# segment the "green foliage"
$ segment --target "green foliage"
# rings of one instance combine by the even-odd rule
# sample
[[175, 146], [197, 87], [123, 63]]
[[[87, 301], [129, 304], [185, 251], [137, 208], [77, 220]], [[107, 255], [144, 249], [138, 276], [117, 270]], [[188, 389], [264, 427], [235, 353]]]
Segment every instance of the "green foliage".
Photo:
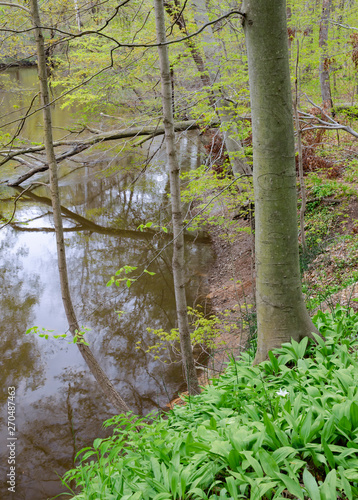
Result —
[[134, 281], [137, 279], [125, 277], [123, 278], [116, 278], [116, 276], [120, 276], [124, 271], [125, 276], [137, 269], [137, 267], [133, 266], [126, 265], [116, 271], [115, 275], [110, 278], [106, 285], [108, 287], [114, 284], [118, 286], [123, 282], [125, 281], [128, 288], [129, 288]]
[[114, 425], [113, 437], [95, 440], [93, 447], [81, 451], [80, 466], [65, 474], [64, 483], [74, 482], [82, 491], [73, 498], [77, 500], [123, 499], [128, 500], [231, 499], [263, 499], [270, 500], [288, 498], [320, 500], [353, 499], [358, 497], [358, 313], [338, 307], [332, 314], [318, 313], [314, 319], [324, 338], [317, 336], [315, 345], [306, 338], [299, 343], [292, 341], [269, 354], [269, 360], [251, 367], [252, 353], [246, 351], [238, 361], [231, 360], [225, 373], [183, 407], [176, 407], [164, 417], [158, 416], [136, 420], [132, 417], [117, 416], [106, 422], [105, 426]]
[[49, 334], [55, 330], [50, 330], [45, 328], [41, 328], [37, 326], [35, 326], [28, 329], [25, 333], [28, 334], [33, 334], [37, 335], [41, 338], [45, 338], [47, 340], [48, 338], [59, 339], [71, 338], [71, 341], [68, 342], [68, 344], [77, 344], [90, 345], [84, 338], [86, 332], [90, 331], [90, 329], [86, 327], [82, 327], [80, 331], [76, 329], [73, 337], [67, 333], [63, 334], [58, 334], [50, 336]]
[[143, 232], [144, 230], [145, 229], [150, 228], [157, 229], [161, 229], [164, 233], [168, 233], [168, 229], [164, 226], [160, 226], [156, 225], [152, 222], [146, 222], [148, 223], [139, 225], [137, 229], [138, 229]]
[[346, 169], [344, 173], [344, 179], [348, 182], [354, 183], [358, 181], [358, 160], [354, 159], [349, 162]]
[[[308, 199], [307, 204], [307, 211], [311, 210], [317, 206], [325, 198], [333, 197], [337, 199], [348, 196], [352, 196], [356, 195], [356, 190], [352, 187], [337, 181], [333, 179], [324, 179], [319, 174], [313, 173], [308, 176], [306, 182]], [[315, 198], [311, 203], [310, 198]], [[316, 205], [312, 205], [315, 201]]]
[[321, 303], [325, 301], [329, 303], [330, 296], [352, 285], [358, 281], [358, 272], [356, 269], [356, 265], [358, 254], [358, 239], [357, 235], [346, 235], [337, 239], [325, 248], [324, 252], [316, 258], [314, 263], [313, 268], [310, 272], [310, 281], [309, 286], [306, 282], [303, 286], [303, 290], [307, 297], [308, 306], [311, 310], [317, 308]]
[[[106, 285], [108, 287], [114, 284], [119, 287], [122, 282], [125, 282], [127, 287], [130, 288], [131, 285], [136, 281], [137, 281], [138, 277], [134, 278], [124, 277], [120, 278], [116, 278], [116, 276], [120, 276], [123, 272], [126, 276], [127, 275], [131, 273], [137, 269], [137, 267], [133, 266], [126, 265], [116, 271], [115, 275], [110, 278]], [[155, 275], [156, 273], [148, 271], [149, 270], [145, 269], [141, 272], [147, 274], [151, 276]], [[153, 223], [149, 223], [148, 222], [145, 226], [144, 224], [143, 227], [151, 227], [147, 225]]]
[[[235, 238], [236, 234], [241, 231], [250, 231], [250, 228], [244, 228], [235, 220], [238, 216], [243, 217], [248, 215], [253, 199], [253, 193], [252, 180], [248, 178], [243, 178], [232, 184], [233, 179], [228, 175], [225, 169], [220, 174], [202, 164], [199, 168], [180, 174], [185, 187], [181, 192], [182, 200], [187, 203], [195, 201], [195, 211], [200, 212], [191, 223], [191, 230], [214, 227], [219, 226], [222, 230], [222, 237], [227, 238], [229, 233], [231, 238]], [[229, 216], [225, 215], [221, 215], [222, 207]], [[218, 215], [218, 205], [221, 209]]]
[[[235, 333], [240, 328], [237, 324], [227, 320], [231, 313], [227, 310], [217, 315], [206, 316], [204, 312], [198, 308], [188, 307], [188, 314], [191, 331], [190, 335], [191, 341], [193, 347], [199, 344], [210, 350], [215, 349], [225, 344], [225, 341], [218, 341], [219, 337], [224, 333]], [[179, 329], [175, 328], [171, 329], [169, 333], [161, 329], [157, 329], [147, 328], [147, 331], [155, 336], [159, 340], [152, 345], [144, 348], [145, 352], [151, 354], [155, 359], [159, 359], [163, 354], [166, 358], [169, 351], [173, 352], [176, 356], [180, 356], [180, 348], [179, 344], [180, 340]], [[136, 349], [143, 349], [142, 341], [137, 341]], [[168, 362], [165, 358], [163, 362]]]

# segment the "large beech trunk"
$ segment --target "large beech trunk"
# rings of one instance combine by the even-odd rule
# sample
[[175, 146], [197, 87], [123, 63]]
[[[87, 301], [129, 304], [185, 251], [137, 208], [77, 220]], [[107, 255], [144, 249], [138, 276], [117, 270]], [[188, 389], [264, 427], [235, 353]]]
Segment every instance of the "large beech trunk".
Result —
[[[72, 302], [69, 288], [65, 249], [60, 200], [57, 173], [57, 165], [53, 145], [50, 103], [48, 88], [47, 74], [43, 35], [40, 27], [41, 25], [37, 2], [37, 0], [30, 0], [31, 15], [35, 33], [38, 62], [38, 72], [40, 84], [41, 99], [41, 103], [43, 107], [44, 131], [44, 141], [47, 159], [50, 175], [50, 184], [51, 196], [56, 237], [58, 264], [60, 278], [62, 298], [66, 315], [71, 333], [74, 337], [80, 330]], [[99, 364], [88, 346], [78, 342], [78, 347], [82, 355], [100, 387], [107, 398], [120, 413], [130, 411], [128, 407], [116, 390]]]
[[161, 75], [162, 103], [164, 122], [166, 148], [170, 173], [170, 185], [174, 242], [173, 247], [173, 272], [178, 323], [183, 366], [188, 387], [189, 394], [200, 394], [200, 389], [197, 377], [191, 344], [187, 310], [187, 305], [185, 289], [185, 271], [184, 248], [183, 222], [180, 192], [180, 169], [176, 154], [174, 124], [172, 104], [172, 94], [168, 48], [165, 44], [166, 38], [163, 0], [154, 0], [158, 49]]
[[278, 347], [292, 338], [298, 341], [316, 330], [307, 312], [302, 294], [299, 265], [294, 135], [289, 67], [285, 0], [244, 0], [243, 10], [244, 16], [243, 23], [247, 46], [253, 135], [255, 214], [256, 286], [258, 333], [258, 345], [255, 363], [260, 362], [266, 358], [269, 350]]

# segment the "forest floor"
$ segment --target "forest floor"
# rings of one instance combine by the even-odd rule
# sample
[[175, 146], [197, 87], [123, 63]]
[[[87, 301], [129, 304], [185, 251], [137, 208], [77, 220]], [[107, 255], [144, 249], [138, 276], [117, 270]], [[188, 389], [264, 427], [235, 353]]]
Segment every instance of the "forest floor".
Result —
[[[301, 258], [302, 281], [308, 309], [313, 317], [317, 310], [334, 310], [337, 304], [358, 309], [358, 178], [355, 165], [353, 170], [344, 168], [332, 179], [329, 171], [311, 173], [306, 177], [307, 203], [305, 226], [307, 249], [305, 256]], [[241, 350], [245, 349], [256, 328], [254, 277], [254, 247], [253, 236], [244, 230], [249, 230], [250, 225], [248, 221], [239, 218], [238, 223], [242, 230], [236, 237], [222, 237], [220, 226], [213, 227], [210, 232], [216, 259], [208, 274], [209, 290], [207, 297], [210, 301], [212, 312], [216, 315], [225, 317], [225, 324], [234, 323], [239, 327], [230, 333], [223, 329], [217, 340], [218, 347], [211, 352], [206, 374], [201, 377], [202, 383], [206, 383], [207, 379], [222, 371], [229, 356], [237, 356]], [[220, 216], [232, 218], [223, 207]]]
[[[304, 161], [305, 185], [307, 201], [305, 215], [306, 250], [303, 254], [300, 237], [300, 261], [302, 280], [302, 288], [310, 315], [314, 316], [318, 310], [334, 310], [337, 304], [358, 310], [358, 159], [358, 149], [355, 139], [348, 135], [342, 137], [322, 133], [307, 137]], [[230, 356], [237, 356], [249, 346], [250, 339], [254, 339], [256, 331], [254, 250], [254, 239], [250, 230], [250, 221], [239, 217], [223, 203], [218, 202], [210, 215], [215, 222], [207, 226], [216, 258], [207, 275], [209, 289], [206, 298], [209, 303], [210, 313], [218, 317], [219, 334], [215, 341], [217, 347], [207, 352], [206, 369], [202, 370], [199, 379], [202, 386], [210, 382], [210, 378], [217, 376], [223, 371]], [[215, 189], [206, 193], [208, 198], [215, 193]], [[299, 183], [297, 179], [299, 206], [301, 202], [299, 190]], [[299, 212], [296, 218], [299, 225]], [[181, 400], [176, 399], [174, 404]]]

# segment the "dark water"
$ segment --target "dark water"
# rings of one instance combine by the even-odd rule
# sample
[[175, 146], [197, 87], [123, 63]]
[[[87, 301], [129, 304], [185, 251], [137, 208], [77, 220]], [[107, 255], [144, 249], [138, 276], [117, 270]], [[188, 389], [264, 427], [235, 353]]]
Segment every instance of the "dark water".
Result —
[[[75, 346], [64, 340], [46, 339], [24, 333], [31, 326], [54, 330], [53, 334], [67, 332], [67, 327], [59, 287], [54, 236], [48, 187], [41, 186], [30, 191], [18, 202], [14, 221], [0, 231], [0, 273], [1, 397], [0, 468], [1, 484], [0, 499], [43, 500], [65, 490], [57, 477], [72, 467], [75, 454], [84, 446], [92, 443], [93, 439], [105, 435], [100, 424], [115, 413], [101, 394]], [[106, 282], [115, 271], [124, 265], [143, 266], [170, 240], [165, 234], [142, 233], [136, 227], [149, 221], [168, 226], [168, 179], [164, 152], [160, 152], [134, 184], [139, 172], [135, 152], [120, 160], [114, 144], [82, 156], [87, 165], [70, 174], [68, 164], [61, 167], [61, 197], [64, 210], [68, 265], [72, 293], [80, 324], [91, 329], [87, 336], [95, 355], [127, 404], [136, 412], [142, 414], [164, 407], [182, 383], [182, 371], [179, 364], [167, 365], [136, 349], [136, 341], [141, 340], [144, 345], [151, 345], [154, 337], [146, 331], [147, 327], [169, 329], [175, 326], [175, 311], [170, 248], [166, 249], [149, 268], [156, 276], [145, 275], [131, 287], [106, 287]], [[189, 304], [202, 300], [205, 293], [205, 272], [212, 258], [210, 247], [204, 237], [195, 239], [188, 234], [186, 254]], [[16, 388], [16, 494], [9, 493], [6, 482], [10, 467], [8, 460], [10, 453], [7, 420], [8, 387]], [[177, 143], [182, 168], [196, 167], [199, 146], [195, 134], [183, 136]], [[14, 207], [13, 199], [22, 191], [2, 185], [0, 189], [0, 218], [8, 219]], [[18, 71], [15, 76], [20, 86], [34, 86], [35, 72], [31, 69]], [[56, 126], [69, 120], [69, 112], [55, 108], [54, 121]], [[148, 155], [160, 146], [161, 139], [156, 139], [149, 150], [144, 148], [139, 154]], [[15, 174], [9, 167], [0, 172], [2, 180]], [[35, 130], [36, 140], [41, 140], [40, 119]], [[36, 179], [47, 183], [46, 173]], [[119, 320], [117, 310], [125, 311]], [[31, 133], [31, 127], [22, 133]], [[9, 97], [16, 99], [15, 92]]]

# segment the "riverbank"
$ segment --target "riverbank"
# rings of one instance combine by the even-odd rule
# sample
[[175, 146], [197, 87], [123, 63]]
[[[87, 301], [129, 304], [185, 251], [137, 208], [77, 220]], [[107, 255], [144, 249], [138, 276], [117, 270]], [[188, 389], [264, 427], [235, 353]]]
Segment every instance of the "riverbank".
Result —
[[15, 67], [20, 68], [22, 68], [33, 67], [37, 65], [36, 60], [28, 59], [22, 59], [18, 60], [9, 58], [9, 59], [0, 62], [0, 69], [7, 69]]
[[[314, 211], [307, 210], [306, 219], [306, 229], [309, 245], [306, 256], [302, 260], [302, 282], [308, 308], [312, 317], [319, 308], [324, 311], [333, 310], [337, 304], [358, 310], [358, 273], [356, 269], [358, 261], [358, 198], [355, 189], [355, 178], [349, 185], [350, 189], [346, 189], [346, 172], [342, 171], [340, 178], [333, 180], [320, 173], [320, 183], [323, 191], [329, 187], [335, 190], [330, 197], [322, 197]], [[250, 222], [242, 218], [237, 220], [237, 226], [223, 236], [222, 226], [212, 226], [209, 231], [216, 259], [208, 272], [209, 291], [207, 298], [210, 302], [213, 313], [219, 316], [224, 313], [228, 322], [236, 323], [239, 329], [235, 332], [229, 333], [224, 330], [217, 340], [218, 347], [211, 353], [206, 372], [200, 378], [203, 385], [209, 383], [209, 379], [223, 371], [230, 356], [238, 356], [247, 346], [248, 340], [256, 328], [255, 306], [254, 245], [253, 237], [249, 232]], [[215, 208], [215, 215], [229, 222], [233, 218], [223, 205]], [[307, 184], [308, 206], [313, 193], [317, 202], [316, 191], [311, 192], [311, 180], [309, 175], [306, 179]], [[234, 234], [238, 226], [242, 230], [238, 233]]]
[[[218, 346], [213, 352], [208, 367], [209, 375], [215, 376], [223, 371], [230, 356], [237, 356], [246, 348], [250, 333], [255, 324], [254, 301], [254, 248], [253, 236], [250, 231], [250, 221], [243, 219], [238, 219], [236, 225], [230, 230], [226, 230], [223, 236], [221, 226], [213, 226], [209, 231], [212, 241], [213, 248], [216, 258], [208, 273], [209, 293], [206, 298], [210, 300], [213, 313], [219, 316], [225, 313], [225, 323], [236, 324], [238, 329], [228, 332], [224, 329], [217, 341]], [[218, 215], [228, 220], [233, 219], [225, 207], [221, 207]]]

